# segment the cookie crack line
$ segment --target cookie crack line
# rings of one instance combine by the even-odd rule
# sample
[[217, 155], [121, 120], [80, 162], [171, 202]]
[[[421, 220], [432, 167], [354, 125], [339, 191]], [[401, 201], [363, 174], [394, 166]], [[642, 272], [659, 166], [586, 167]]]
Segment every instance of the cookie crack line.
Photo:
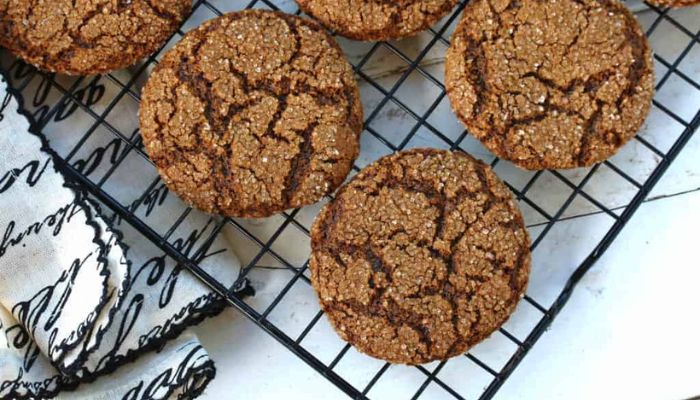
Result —
[[[224, 136], [233, 117], [247, 108], [247, 104], [229, 107], [227, 114], [223, 117], [212, 110], [219, 100], [212, 93], [212, 84], [204, 76], [203, 72], [197, 70], [190, 62], [188, 56], [183, 56], [180, 60], [177, 75], [179, 79], [200, 102], [204, 106], [203, 114], [212, 132], [220, 137]], [[217, 161], [214, 165], [217, 172], [223, 176], [231, 176], [229, 161], [232, 151], [231, 146], [228, 142], [224, 147], [225, 158], [217, 154], [211, 149], [204, 147], [204, 151], [209, 158]], [[225, 189], [219, 179], [208, 179], [216, 189], [217, 199], [211, 206], [219, 213], [223, 211], [220, 206], [222, 197], [225, 193]], [[268, 190], [266, 181], [260, 178], [253, 169], [240, 166], [237, 167], [248, 172], [256, 181], [261, 183]], [[191, 52], [193, 57], [197, 57], [200, 49], [204, 44], [205, 39], [201, 34]], [[220, 20], [215, 20], [204, 32], [209, 32], [220, 27]], [[195, 130], [190, 134], [199, 140], [199, 125], [195, 125]], [[256, 100], [246, 102], [251, 105], [255, 104]], [[180, 154], [184, 154], [181, 149]]]
[[[584, 162], [586, 153], [587, 136], [595, 135], [594, 125], [591, 120], [600, 116], [601, 103], [613, 105], [619, 110], [621, 101], [625, 98], [625, 94], [631, 94], [628, 89], [619, 95], [614, 103], [608, 103], [596, 99], [595, 94], [596, 90], [612, 76], [616, 75], [617, 69], [608, 69], [589, 76], [585, 81], [574, 79], [564, 86], [557, 84], [554, 80], [544, 77], [536, 71], [529, 71], [520, 76], [520, 79], [533, 78], [550, 90], [554, 90], [567, 97], [581, 88], [597, 106], [592, 117], [586, 118], [577, 110], [551, 104], [551, 93], [547, 95], [543, 103], [536, 105], [540, 108], [537, 114], [522, 118], [509, 117], [501, 129], [493, 127], [482, 136], [485, 142], [501, 136], [501, 132], [507, 132], [518, 126], [525, 126], [535, 122], [541, 121], [549, 116], [552, 112], [581, 117], [586, 127], [583, 131], [587, 134], [582, 136], [581, 147], [579, 162]], [[471, 59], [470, 65], [474, 66], [469, 78], [473, 86], [477, 88], [477, 99], [473, 105], [473, 114], [480, 114], [483, 101], [490, 93], [489, 85], [484, 78], [487, 67], [482, 46], [485, 40], [476, 42], [470, 41], [465, 57]], [[504, 92], [508, 94], [523, 94], [514, 92]], [[573, 41], [578, 41], [578, 33]], [[630, 84], [632, 88], [637, 87]]]
[[[242, 89], [245, 95], [249, 95], [253, 92], [258, 91], [265, 93], [280, 100], [291, 95], [307, 94], [320, 103], [329, 102], [338, 104], [343, 100], [348, 100], [347, 108], [351, 110], [352, 104], [347, 97], [345, 92], [349, 89], [345, 85], [344, 89], [341, 93], [345, 96], [340, 96], [337, 91], [330, 89], [321, 89], [310, 85], [303, 79], [296, 81], [294, 87], [291, 86], [287, 76], [283, 77], [281, 81], [277, 82], [266, 78], [252, 79], [244, 72], [237, 69], [232, 65], [229, 65], [229, 72], [239, 78], [242, 84]], [[292, 65], [299, 56], [301, 52], [302, 39], [297, 26], [298, 21], [292, 20], [290, 16], [286, 14], [275, 12], [275, 15], [283, 20], [294, 38], [294, 50], [285, 64]], [[218, 20], [207, 28], [205, 32], [199, 35], [200, 44], [192, 51], [194, 58], [202, 57], [198, 53], [208, 33], [221, 27], [222, 20]], [[226, 14], [234, 19], [238, 19], [242, 17], [244, 13], [232, 14]]]
[[[158, 171], [167, 178], [169, 188], [197, 208], [233, 217], [264, 217], [283, 210], [310, 204], [339, 185], [352, 167], [352, 161], [357, 157], [362, 121], [362, 111], [352, 70], [332, 38], [317, 24], [298, 17], [270, 11], [248, 10], [221, 16], [186, 34], [182, 41], [167, 53], [156, 68], [144, 90], [141, 124], [146, 149], [157, 162]], [[195, 175], [180, 170], [178, 157], [173, 151], [183, 151], [170, 143], [181, 138], [191, 143], [194, 139], [184, 137], [184, 130], [157, 123], [154, 118], [162, 118], [165, 111], [192, 124], [207, 121], [191, 133], [200, 140], [196, 146], [186, 146], [185, 155], [200, 164], [200, 170], [209, 169], [211, 174], [199, 173]], [[183, 107], [192, 107], [191, 112], [183, 113]], [[168, 129], [175, 129], [173, 136], [166, 135]], [[239, 33], [230, 35], [231, 28]], [[309, 69], [312, 62], [316, 70]]]
[[[469, 189], [462, 187], [447, 196], [444, 187], [437, 188], [434, 182], [428, 181], [404, 171], [396, 175], [382, 171], [406, 169], [395, 160], [403, 154], [398, 153], [369, 166], [338, 192], [334, 201], [323, 209], [312, 229], [312, 282], [317, 289], [322, 285], [319, 268], [333, 268], [329, 266], [318, 265], [321, 261], [320, 254], [326, 254], [335, 260], [335, 266], [349, 272], [350, 266], [344, 262], [346, 257], [354, 263], [364, 259], [370, 269], [367, 280], [370, 298], [321, 297], [322, 306], [335, 326], [354, 344], [371, 355], [377, 356], [376, 352], [366, 347], [364, 337], [351, 334], [353, 328], [342, 319], [336, 320], [335, 313], [343, 314], [347, 318], [354, 319], [361, 315], [386, 321], [397, 336], [400, 326], [407, 326], [417, 334], [420, 345], [414, 349], [418, 354], [408, 359], [384, 358], [391, 362], [418, 363], [449, 357], [460, 353], [490, 333], [483, 331], [481, 311], [476, 300], [481, 286], [490, 284], [490, 276], [502, 273], [511, 292], [502, 304], [505, 309], [512, 309], [524, 290], [522, 279], [529, 269], [529, 244], [520, 215], [506, 222], [493, 221], [492, 228], [498, 226], [525, 240], [517, 246], [515, 265], [505, 266], [508, 262], [503, 256], [494, 256], [490, 259], [484, 259], [490, 267], [488, 275], [471, 274], [455, 264], [458, 245], [477, 222], [481, 223], [499, 207], [502, 211], [513, 212], [511, 200], [496, 195], [491, 189], [493, 184], [487, 176], [487, 167], [465, 155], [466, 159], [474, 163], [473, 171], [478, 181], [477, 186]], [[379, 242], [389, 246], [387, 239], [393, 240], [407, 230], [400, 225], [375, 237], [371, 232], [365, 232], [363, 242], [356, 244], [344, 241], [342, 232], [336, 226], [347, 223], [342, 219], [349, 202], [357, 201], [348, 191], [350, 186], [378, 200], [382, 189], [422, 194], [430, 207], [439, 210], [431, 219], [435, 229], [432, 239], [426, 240], [409, 239], [409, 243], [428, 250], [431, 258], [442, 263], [447, 270], [441, 277], [432, 269], [427, 285], [417, 288], [414, 293], [399, 294], [394, 268], [387, 265], [384, 258], [389, 256], [382, 250], [372, 248]], [[397, 312], [393, 304], [402, 299], [422, 302], [429, 298], [440, 298], [450, 310], [446, 320], [451, 327], [450, 339], [445, 343], [445, 330], [436, 325], [435, 317], [417, 314], [402, 306]], [[445, 239], [445, 219], [467, 199], [480, 203], [471, 223], [464, 221], [464, 225], [452, 239], [449, 250], [438, 250], [435, 243]], [[476, 286], [455, 287], [451, 279], [456, 273]], [[412, 150], [404, 153], [412, 155], [421, 154], [428, 157], [444, 154], [436, 150]], [[493, 249], [470, 243], [468, 249], [480, 251], [489, 255]], [[465, 316], [461, 314], [460, 302], [465, 300], [469, 311]], [[466, 333], [460, 328], [460, 324], [471, 324]], [[406, 254], [407, 248], [397, 244], [396, 248]], [[392, 295], [386, 295], [391, 288]]]
[[[252, 80], [245, 72], [237, 70], [233, 66], [229, 66], [229, 72], [236, 76], [241, 82], [241, 88], [245, 96], [257, 91], [262, 92], [276, 99], [282, 106], [276, 113], [268, 128], [266, 135], [274, 137], [274, 132], [270, 127], [274, 128], [286, 106], [286, 101], [289, 96], [294, 95], [307, 94], [320, 104], [328, 103], [339, 104], [345, 99], [347, 103], [346, 109], [351, 112], [352, 102], [347, 95], [349, 88], [345, 88], [341, 95], [335, 91], [321, 89], [313, 87], [302, 81], [296, 83], [294, 89], [285, 80], [278, 82], [266, 79]], [[295, 49], [287, 63], [291, 64], [300, 55], [301, 39], [296, 25], [284, 18], [285, 22], [295, 38]], [[192, 51], [194, 59], [201, 57], [199, 52], [204, 43], [207, 33], [221, 27], [221, 21], [217, 20], [208, 27], [204, 33], [197, 32], [199, 41]], [[211, 94], [211, 82], [204, 77], [203, 73], [199, 72], [197, 79], [206, 83], [208, 89], [207, 96], [203, 97], [198, 95], [205, 105], [218, 101], [217, 97]], [[191, 68], [189, 58], [181, 58], [181, 68]], [[277, 140], [289, 140], [276, 135]], [[200, 93], [195, 90], [195, 94]]]
[[[156, 15], [162, 19], [170, 21], [179, 21], [179, 16], [173, 13], [166, 9], [161, 9], [154, 4], [153, 0], [146, 0], [146, 3]], [[120, 3], [125, 4], [128, 6], [133, 6], [133, 0], [120, 0]]]
[[298, 151], [292, 160], [290, 169], [284, 181], [284, 188], [282, 192], [283, 201], [288, 204], [292, 204], [293, 198], [298, 190], [301, 183], [308, 175], [308, 171], [310, 167], [312, 155], [314, 151], [312, 137], [314, 131], [318, 125], [318, 121], [313, 121], [307, 128], [302, 131], [297, 133], [301, 139]]

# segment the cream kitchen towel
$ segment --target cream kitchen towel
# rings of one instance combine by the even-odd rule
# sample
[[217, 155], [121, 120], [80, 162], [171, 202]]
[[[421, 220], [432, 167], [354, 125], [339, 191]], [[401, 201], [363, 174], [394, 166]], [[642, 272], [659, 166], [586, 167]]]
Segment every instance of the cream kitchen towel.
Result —
[[[102, 220], [100, 206], [67, 182], [57, 169], [57, 160], [43, 137], [30, 132], [30, 123], [22, 113], [21, 100], [9, 90], [4, 77], [0, 76], [0, 398], [35, 398], [56, 397], [94, 399], [156, 399], [196, 397], [215, 375], [214, 365], [195, 337], [183, 332], [186, 327], [220, 311], [224, 301], [155, 248], [123, 226], [124, 234]], [[239, 269], [238, 260], [219, 239], [208, 245], [222, 250], [199, 249], [199, 257], [214, 254], [209, 264], [215, 267], [214, 275], [222, 282], [234, 282]], [[203, 234], [214, 222], [209, 221], [194, 231]]]

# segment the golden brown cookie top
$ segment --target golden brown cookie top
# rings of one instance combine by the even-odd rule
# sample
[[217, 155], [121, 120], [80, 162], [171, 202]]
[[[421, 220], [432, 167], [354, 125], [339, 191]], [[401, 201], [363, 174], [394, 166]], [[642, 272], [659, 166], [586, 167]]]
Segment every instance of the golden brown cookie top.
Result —
[[223, 15], [186, 34], [182, 41], [165, 55], [144, 88], [140, 112], [141, 129], [145, 147], [168, 187], [189, 203], [205, 211], [229, 216], [260, 217], [312, 203], [334, 190], [345, 179], [359, 151], [359, 136], [362, 126], [362, 110], [353, 71], [335, 42], [318, 24], [295, 16], [260, 10], [251, 10]]
[[400, 0], [396, 1], [374, 0], [296, 0], [302, 10], [320, 21], [329, 28], [344, 36], [359, 40], [384, 40], [395, 39], [410, 36], [426, 29], [450, 12], [459, 0]]
[[572, 168], [592, 165], [611, 156], [638, 131], [648, 113], [653, 93], [654, 79], [650, 48], [640, 26], [629, 11], [616, 0], [473, 0], [466, 8], [462, 19], [453, 35], [446, 62], [446, 86], [453, 108], [468, 130], [497, 155], [527, 169]]
[[0, 47], [9, 47], [11, 40], [9, 29], [10, 26], [7, 14], [10, 4], [9, 0], [0, 1]]
[[78, 75], [101, 73], [128, 66], [157, 50], [177, 28], [191, 9], [191, 0], [132, 0], [128, 1], [108, 0], [5, 0], [0, 3], [0, 38], [0, 45], [5, 46], [27, 62], [47, 71]]
[[487, 166], [465, 154], [431, 149], [415, 149], [383, 158], [364, 169], [338, 192], [334, 200], [321, 211], [312, 228], [311, 281], [317, 292], [323, 309], [339, 334], [364, 353], [395, 363], [419, 364], [450, 357], [462, 353], [500, 327], [506, 320], [525, 291], [530, 265], [529, 238], [520, 213], [508, 189]]

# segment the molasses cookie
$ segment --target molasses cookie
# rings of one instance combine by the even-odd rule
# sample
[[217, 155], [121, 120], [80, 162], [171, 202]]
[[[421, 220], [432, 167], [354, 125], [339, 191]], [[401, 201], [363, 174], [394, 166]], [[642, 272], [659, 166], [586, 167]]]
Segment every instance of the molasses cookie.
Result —
[[27, 62], [43, 70], [74, 75], [85, 75], [104, 72], [125, 67], [154, 52], [173, 34], [191, 9], [191, 0], [133, 0], [127, 1], [89, 0], [78, 2], [66, 0], [4, 0], [0, 4], [0, 43]]
[[609, 158], [638, 131], [648, 113], [653, 95], [654, 77], [650, 47], [634, 16], [618, 0], [474, 0], [468, 4], [453, 36], [446, 60], [446, 87], [454, 110], [472, 134], [497, 155], [527, 169], [570, 168], [589, 166]]
[[403, 0], [395, 1], [373, 0], [345, 0], [341, 1], [333, 0], [296, 0], [301, 9], [308, 14], [316, 18], [329, 28], [344, 36], [358, 40], [383, 40], [396, 39], [413, 35], [428, 28], [450, 12], [459, 0]]
[[317, 292], [322, 308], [341, 337], [369, 355], [395, 363], [416, 364], [445, 359], [462, 353], [488, 336], [505, 322], [525, 292], [530, 266], [529, 238], [520, 213], [508, 189], [486, 165], [465, 154], [432, 149], [416, 149], [383, 158], [364, 169], [338, 192], [334, 200], [323, 208], [312, 228], [311, 281]]
[[269, 11], [249, 10], [228, 14], [209, 21], [185, 35], [181, 42], [168, 52], [150, 77], [144, 89], [140, 111], [140, 124], [145, 147], [168, 187], [189, 203], [207, 212], [239, 217], [265, 217], [284, 210], [314, 203], [343, 182], [359, 152], [359, 137], [362, 127], [362, 110], [353, 71], [335, 42], [319, 24], [299, 17]]

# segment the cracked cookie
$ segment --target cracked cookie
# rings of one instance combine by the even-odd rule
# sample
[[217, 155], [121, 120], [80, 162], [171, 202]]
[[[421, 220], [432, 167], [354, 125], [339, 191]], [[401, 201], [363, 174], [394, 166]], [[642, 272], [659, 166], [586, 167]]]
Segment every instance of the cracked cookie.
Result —
[[589, 166], [609, 158], [639, 130], [648, 113], [653, 95], [654, 77], [650, 47], [634, 16], [618, 0], [474, 0], [468, 4], [456, 30], [446, 57], [446, 87], [453, 109], [471, 133], [496, 155], [527, 169], [570, 168]]
[[374, 0], [296, 0], [300, 7], [304, 12], [316, 18], [329, 28], [344, 36], [358, 40], [385, 40], [402, 38], [413, 35], [428, 28], [450, 12], [459, 0], [402, 0], [396, 1]]
[[19, 57], [43, 70], [74, 75], [85, 75], [106, 72], [128, 66], [157, 50], [179, 26], [191, 9], [192, 0], [133, 0], [127, 1], [105, 0], [55, 0], [51, 1], [37, 0], [5, 0], [0, 3], [0, 45], [6, 47]]
[[313, 225], [311, 235], [312, 254], [310, 259], [311, 281], [318, 295], [322, 308], [341, 337], [366, 354], [394, 363], [416, 364], [445, 359], [460, 354], [487, 337], [506, 321], [525, 291], [531, 263], [528, 235], [521, 215], [509, 191], [488, 166], [466, 154], [432, 149], [415, 149], [385, 157], [364, 169], [339, 190], [334, 200], [323, 208]]
[[353, 71], [335, 42], [319, 24], [299, 17], [270, 11], [249, 10], [228, 14], [209, 21], [189, 33], [165, 55], [144, 88], [140, 112], [140, 126], [146, 150], [156, 165], [168, 188], [192, 205], [207, 212], [237, 217], [266, 217], [284, 210], [314, 203], [340, 185], [348, 174], [359, 151], [359, 136], [362, 129], [362, 108]]

